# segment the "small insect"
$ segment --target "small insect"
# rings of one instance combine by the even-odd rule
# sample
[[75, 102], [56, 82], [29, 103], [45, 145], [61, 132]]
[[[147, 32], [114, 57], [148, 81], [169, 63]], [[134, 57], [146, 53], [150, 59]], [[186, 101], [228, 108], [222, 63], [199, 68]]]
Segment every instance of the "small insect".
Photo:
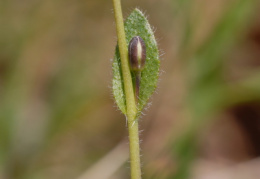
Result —
[[141, 81], [141, 72], [144, 68], [146, 59], [146, 46], [144, 41], [140, 36], [136, 36], [132, 38], [129, 44], [128, 50], [129, 56], [129, 60], [131, 71], [133, 71], [135, 75], [135, 100], [138, 105], [138, 102], [139, 92]]

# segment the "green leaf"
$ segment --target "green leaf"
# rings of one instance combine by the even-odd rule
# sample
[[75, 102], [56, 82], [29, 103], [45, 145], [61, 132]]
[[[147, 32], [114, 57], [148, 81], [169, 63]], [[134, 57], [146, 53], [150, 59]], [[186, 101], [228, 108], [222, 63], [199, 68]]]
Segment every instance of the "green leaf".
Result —
[[[135, 9], [129, 16], [125, 21], [124, 26], [125, 26], [126, 40], [128, 45], [130, 41], [134, 36], [140, 36], [144, 41], [146, 45], [146, 64], [144, 69], [141, 73], [141, 81], [138, 107], [138, 113], [140, 113], [147, 103], [148, 100], [156, 88], [159, 74], [159, 69], [160, 63], [159, 58], [159, 54], [156, 41], [151, 27], [143, 13], [139, 9]], [[117, 104], [120, 110], [126, 115], [126, 101], [124, 91], [124, 85], [123, 78], [121, 70], [121, 66], [119, 50], [117, 45], [113, 65], [113, 79], [112, 83], [113, 87], [113, 93]], [[132, 73], [132, 79], [135, 77]]]

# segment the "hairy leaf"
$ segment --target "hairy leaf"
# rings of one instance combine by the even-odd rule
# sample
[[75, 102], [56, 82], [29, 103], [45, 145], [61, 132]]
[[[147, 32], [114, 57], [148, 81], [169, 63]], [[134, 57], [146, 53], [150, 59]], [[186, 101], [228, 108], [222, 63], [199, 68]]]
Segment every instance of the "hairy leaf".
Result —
[[[156, 41], [152, 30], [147, 20], [144, 15], [139, 9], [135, 9], [129, 16], [125, 21], [125, 29], [127, 45], [134, 36], [140, 36], [144, 41], [146, 45], [146, 64], [144, 69], [141, 73], [141, 81], [139, 98], [138, 107], [138, 113], [140, 113], [146, 104], [148, 100], [156, 88], [159, 74], [159, 69], [160, 63], [159, 58], [159, 54]], [[117, 45], [113, 65], [113, 82], [112, 80], [113, 88], [113, 93], [117, 104], [120, 110], [126, 115], [126, 103], [125, 98], [123, 76], [122, 77], [120, 57], [118, 47]], [[132, 74], [132, 78], [134, 79], [134, 74]]]

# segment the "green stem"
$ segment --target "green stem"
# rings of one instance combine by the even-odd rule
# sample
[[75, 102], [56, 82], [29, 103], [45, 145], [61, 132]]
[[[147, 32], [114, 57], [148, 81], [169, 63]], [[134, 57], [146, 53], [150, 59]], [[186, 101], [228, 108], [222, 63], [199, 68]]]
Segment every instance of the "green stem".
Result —
[[126, 40], [122, 13], [120, 0], [113, 0], [115, 17], [116, 23], [117, 33], [118, 39], [118, 43], [120, 54], [122, 71], [124, 84], [125, 95], [126, 99], [127, 117], [128, 122], [129, 138], [130, 151], [131, 173], [131, 179], [141, 179], [140, 153], [139, 144], [138, 124], [138, 120], [136, 120], [137, 111], [134, 92], [133, 88], [132, 79], [129, 66], [128, 57], [128, 52]]
[[129, 135], [130, 154], [131, 172], [131, 179], [141, 179], [141, 171], [140, 158], [139, 141], [138, 121], [137, 119], [135, 123], [135, 121], [133, 122], [128, 121]]

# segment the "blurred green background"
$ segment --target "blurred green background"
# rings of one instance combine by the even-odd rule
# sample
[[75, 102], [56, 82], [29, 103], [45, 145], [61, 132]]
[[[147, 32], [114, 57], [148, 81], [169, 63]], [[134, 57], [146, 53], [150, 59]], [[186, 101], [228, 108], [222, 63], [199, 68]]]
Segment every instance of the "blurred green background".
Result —
[[[116, 33], [112, 1], [102, 0], [79, 0], [75, 1], [63, 0], [0, 0], [0, 179], [115, 179], [130, 178], [128, 154], [127, 129], [125, 118], [116, 107], [111, 90], [112, 69], [111, 65], [116, 43]], [[260, 26], [259, 1], [255, 0], [134, 0], [130, 1], [122, 0], [124, 18], [137, 6], [144, 11], [155, 31], [161, 53], [161, 74], [157, 90], [152, 98], [152, 105], [146, 110], [140, 121], [143, 174], [144, 179], [184, 178], [207, 179], [213, 176], [217, 179], [234, 179], [242, 176], [247, 179], [259, 179], [260, 153]]]

